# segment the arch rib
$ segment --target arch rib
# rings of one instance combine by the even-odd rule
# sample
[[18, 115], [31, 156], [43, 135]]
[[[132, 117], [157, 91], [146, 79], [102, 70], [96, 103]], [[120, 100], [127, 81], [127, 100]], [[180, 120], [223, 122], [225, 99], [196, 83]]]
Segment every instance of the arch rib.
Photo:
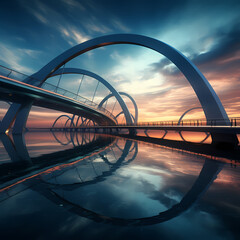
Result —
[[179, 119], [177, 125], [181, 125], [180, 124], [184, 116], [191, 111], [197, 109], [202, 109], [202, 107], [195, 107], [191, 108], [184, 112]]
[[[134, 120], [134, 124], [137, 124], [138, 120], [138, 108], [135, 100], [128, 94], [124, 92], [119, 92], [120, 95], [123, 95], [128, 97], [132, 102], [134, 106], [135, 112], [135, 117], [133, 118]], [[99, 107], [102, 107], [105, 102], [110, 98], [114, 96], [113, 94], [111, 94], [107, 95], [99, 104]], [[121, 111], [116, 117], [116, 118], [121, 114], [123, 113]]]
[[[60, 118], [66, 117], [68, 119], [66, 120], [71, 120], [71, 124], [73, 124], [74, 126], [73, 120], [70, 116], [63, 114], [64, 115], [60, 115], [59, 118], [58, 116], [52, 125], [51, 129], [52, 128], [56, 127], [55, 126], [55, 125]], [[66, 123], [65, 124], [66, 126]]]
[[[100, 37], [87, 41], [76, 46], [71, 48], [55, 58], [51, 61], [45, 66], [36, 73], [31, 76], [39, 79], [43, 82], [55, 71], [63, 65], [72, 59], [84, 53], [97, 48], [104, 46], [118, 44], [130, 44], [137, 45], [149, 48], [156, 51], [165, 56], [174, 63], [185, 76], [191, 85], [195, 92], [202, 106], [207, 119], [209, 122], [213, 119], [219, 119], [218, 124], [226, 125], [230, 125], [230, 122], [223, 106], [220, 100], [215, 92], [209, 83], [203, 75], [193, 63], [186, 57], [177, 50], [165, 43], [155, 39], [148, 37], [140, 35], [132, 34], [114, 34]], [[27, 82], [31, 83], [31, 80]]]
[[[92, 77], [100, 82], [111, 91], [113, 96], [115, 96], [121, 107], [124, 113], [126, 120], [127, 124], [133, 125], [132, 124], [132, 119], [129, 111], [124, 101], [120, 95], [110, 83], [109, 83], [104, 79], [98, 75], [92, 72], [86, 70], [75, 68], [64, 68], [64, 70], [60, 69], [59, 69], [52, 73], [50, 77], [51, 77], [63, 74], [81, 74]], [[99, 108], [101, 107], [103, 106], [99, 106]], [[130, 97], [129, 95], [128, 97]]]

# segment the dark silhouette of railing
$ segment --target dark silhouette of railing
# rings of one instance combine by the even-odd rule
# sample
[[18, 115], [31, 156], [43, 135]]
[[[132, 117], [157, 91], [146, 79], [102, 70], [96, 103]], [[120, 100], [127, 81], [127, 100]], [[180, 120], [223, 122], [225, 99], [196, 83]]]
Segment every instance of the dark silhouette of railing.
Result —
[[34, 80], [39, 81], [38, 79], [31, 77], [30, 76], [17, 71], [6, 67], [1, 65], [0, 66], [0, 75], [10, 78], [20, 81], [22, 81], [26, 79], [27, 77], [30, 80]]
[[[186, 120], [182, 120], [180, 123], [176, 120], [177, 121], [165, 121], [147, 122], [139, 122], [134, 126], [224, 126], [223, 121], [222, 119], [213, 119], [209, 121], [208, 121], [204, 119], [190, 119]], [[234, 118], [230, 118], [230, 125], [231, 127], [240, 126], [240, 117], [236, 117]], [[127, 126], [127, 124], [119, 124], [119, 126]]]
[[[123, 124], [119, 124], [116, 126], [104, 126], [104, 128], [113, 128], [111, 127], [118, 128], [122, 128], [127, 127], [125, 128], [132, 127], [147, 127], [145, 128], [152, 127], [181, 127], [185, 127], [183, 126], [190, 127], [234, 127], [239, 127], [240, 125], [240, 118], [236, 117], [238, 118], [230, 118], [230, 125], [228, 126], [221, 124], [223, 120], [219, 120], [215, 119], [210, 121], [207, 121], [202, 119], [198, 119], [182, 120], [179, 125], [179, 121], [168, 121], [148, 122], [138, 122], [140, 123], [130, 125], [125, 123]], [[55, 130], [55, 131], [59, 130], [66, 131], [74, 131], [78, 129], [97, 129], [102, 127], [103, 126], [93, 125], [84, 125], [84, 124], [80, 126], [72, 126], [68, 127], [64, 126], [60, 127], [52, 127], [51, 130]]]

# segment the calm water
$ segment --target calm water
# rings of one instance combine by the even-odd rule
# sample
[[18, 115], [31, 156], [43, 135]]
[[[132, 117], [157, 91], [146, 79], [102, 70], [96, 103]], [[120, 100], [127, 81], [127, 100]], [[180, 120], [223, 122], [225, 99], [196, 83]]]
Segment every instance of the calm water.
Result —
[[13, 137], [1, 136], [0, 149], [0, 233], [1, 239], [167, 239], [240, 239], [240, 178], [239, 163], [227, 159], [217, 160], [207, 156], [199, 155], [162, 146], [101, 135], [88, 134], [56, 133], [28, 133], [23, 137]]

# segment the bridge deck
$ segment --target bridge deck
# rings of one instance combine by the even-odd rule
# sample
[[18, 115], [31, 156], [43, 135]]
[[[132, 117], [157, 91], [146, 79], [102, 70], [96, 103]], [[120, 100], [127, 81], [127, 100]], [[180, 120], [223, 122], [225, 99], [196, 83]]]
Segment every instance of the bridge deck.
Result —
[[84, 103], [62, 95], [34, 86], [0, 75], [0, 86], [1, 100], [5, 100], [7, 101], [21, 103], [33, 100], [33, 105], [37, 106], [51, 109], [83, 116], [90, 119], [95, 120], [98, 122], [111, 124], [115, 125], [116, 123], [115, 119], [106, 111], [106, 112], [88, 105]]
[[[177, 131], [185, 131], [198, 132], [202, 132], [219, 133], [240, 134], [240, 127], [238, 126], [123, 126], [117, 125], [119, 126], [86, 126], [75, 128], [67, 128], [73, 130], [98, 129], [113, 129], [117, 130], [123, 129], [127, 129], [132, 130], [130, 129], [143, 130], [158, 130]], [[61, 128], [53, 128], [56, 129], [63, 129]]]

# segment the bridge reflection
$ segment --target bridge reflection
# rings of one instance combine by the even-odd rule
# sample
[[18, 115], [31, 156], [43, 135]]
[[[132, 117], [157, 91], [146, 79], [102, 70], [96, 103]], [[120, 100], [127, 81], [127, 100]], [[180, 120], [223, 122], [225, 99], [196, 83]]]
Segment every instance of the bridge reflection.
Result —
[[[67, 210], [82, 217], [98, 222], [116, 225], [148, 225], [160, 223], [167, 221], [180, 215], [192, 206], [207, 190], [216, 178], [224, 166], [224, 162], [213, 161], [207, 158], [204, 163], [201, 172], [190, 189], [178, 203], [172, 206], [167, 210], [150, 217], [131, 219], [113, 217], [100, 214], [84, 207], [66, 198], [64, 192], [73, 192], [85, 186], [93, 185], [105, 181], [120, 168], [129, 164], [137, 158], [138, 152], [138, 141], [126, 140], [87, 133], [88, 134], [82, 134], [74, 132], [64, 132], [62, 136], [57, 133], [52, 133], [57, 141], [61, 144], [65, 145], [67, 144], [73, 146], [69, 149], [33, 158], [30, 157], [26, 146], [24, 136], [16, 138], [11, 141], [7, 135], [2, 135], [1, 139], [12, 161], [11, 163], [0, 165], [0, 179], [1, 183], [0, 196], [1, 201], [5, 201], [29, 188], [37, 192], [52, 202], [63, 207]], [[6, 177], [6, 172], [10, 173]]]
[[[71, 212], [78, 215], [92, 220], [96, 222], [100, 222], [110, 224], [124, 226], [138, 226], [151, 225], [165, 222], [174, 218], [178, 216], [190, 208], [208, 189], [224, 166], [224, 163], [210, 161], [206, 160], [200, 173], [197, 179], [189, 191], [185, 195], [180, 202], [176, 204], [167, 210], [159, 213], [160, 214], [149, 217], [132, 219], [112, 217], [103, 215], [85, 208], [65, 198], [63, 194], [59, 194], [56, 188], [50, 187], [50, 190], [45, 186], [41, 188], [41, 190], [45, 189], [46, 191], [50, 191], [52, 194], [47, 193], [47, 198], [53, 202], [59, 204], [67, 209]], [[71, 191], [75, 188], [67, 188], [61, 184], [57, 187], [66, 190]], [[35, 188], [35, 192], [39, 190]], [[82, 186], [79, 184], [78, 188]]]

